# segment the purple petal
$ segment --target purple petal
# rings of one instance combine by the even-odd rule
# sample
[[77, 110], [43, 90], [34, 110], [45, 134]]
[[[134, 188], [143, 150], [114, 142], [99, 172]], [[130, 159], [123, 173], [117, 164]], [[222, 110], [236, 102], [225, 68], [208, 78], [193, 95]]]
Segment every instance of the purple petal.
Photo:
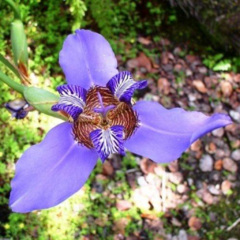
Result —
[[117, 66], [117, 61], [113, 52], [109, 44], [104, 37], [97, 33], [86, 30], [76, 30], [76, 34], [72, 34], [68, 36], [63, 45], [63, 49], [60, 53], [60, 57], [59, 61], [62, 68], [65, 74], [68, 84], [78, 85], [86, 89], [94, 85], [105, 86], [108, 80], [113, 76], [118, 73]]
[[75, 120], [77, 119], [80, 113], [82, 113], [86, 100], [86, 95], [87, 91], [83, 88], [79, 86], [73, 85], [64, 85], [57, 87], [57, 89], [60, 94], [60, 99], [58, 103], [58, 104], [52, 106], [52, 111], [57, 111], [62, 110], [66, 112]]
[[88, 178], [97, 161], [97, 155], [96, 151], [88, 149], [77, 144], [74, 140], [72, 134], [72, 125], [69, 123], [62, 123], [51, 130], [42, 142], [29, 148], [18, 161], [16, 165], [16, 174], [11, 184], [12, 190], [10, 196], [10, 206], [14, 212], [19, 212], [24, 213], [39, 209], [43, 209], [52, 207], [62, 202], [80, 189]]
[[195, 141], [203, 135], [217, 128], [225, 126], [232, 123], [230, 117], [224, 114], [215, 114], [209, 117], [199, 112], [188, 112], [180, 108], [168, 110], [163, 107], [159, 104], [155, 102], [140, 101], [134, 106], [134, 110], [138, 113], [140, 123], [139, 127], [129, 140], [125, 141], [125, 147], [129, 150], [135, 153], [149, 158], [159, 163], [166, 163], [174, 160], [180, 157], [183, 152]]
[[115, 96], [121, 101], [129, 103], [130, 102], [135, 90], [144, 88], [147, 86], [147, 82], [148, 81], [144, 80], [138, 82], [134, 81], [130, 72], [124, 71], [122, 72], [121, 72], [116, 75], [111, 79], [109, 81], [107, 84], [107, 86], [110, 90], [114, 96]]
[[110, 154], [114, 153], [118, 153], [122, 155], [125, 155], [123, 144], [123, 133], [124, 127], [122, 126], [116, 125], [106, 130], [101, 129], [97, 129], [93, 131], [90, 133], [90, 137], [92, 141], [97, 152], [98, 152], [101, 159], [103, 162]]

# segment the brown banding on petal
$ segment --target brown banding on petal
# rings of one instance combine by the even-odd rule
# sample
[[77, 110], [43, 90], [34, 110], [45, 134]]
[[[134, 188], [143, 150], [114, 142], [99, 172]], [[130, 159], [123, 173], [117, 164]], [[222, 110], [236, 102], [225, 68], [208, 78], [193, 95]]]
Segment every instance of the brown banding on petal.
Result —
[[[89, 148], [93, 148], [93, 145], [89, 135], [91, 132], [97, 129], [107, 129], [112, 126], [119, 125], [123, 126], [124, 128], [125, 139], [129, 138], [137, 127], [138, 125], [138, 119], [137, 115], [129, 104], [120, 101], [113, 96], [109, 89], [105, 87], [95, 86], [88, 91], [86, 99], [86, 105], [83, 111], [78, 118], [74, 123], [73, 131], [75, 138], [79, 143], [84, 145]], [[94, 112], [94, 108], [101, 108], [98, 96], [98, 91], [101, 95], [104, 107], [112, 105], [116, 107], [109, 111], [105, 119], [102, 118], [101, 114]]]

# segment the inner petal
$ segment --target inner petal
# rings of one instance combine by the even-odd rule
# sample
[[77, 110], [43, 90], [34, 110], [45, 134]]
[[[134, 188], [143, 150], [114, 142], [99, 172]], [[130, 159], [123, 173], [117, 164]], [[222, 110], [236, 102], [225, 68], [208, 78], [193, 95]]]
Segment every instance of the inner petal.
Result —
[[90, 137], [96, 150], [98, 153], [102, 161], [104, 161], [109, 155], [114, 153], [118, 153], [122, 155], [125, 155], [123, 144], [124, 132], [123, 133], [124, 127], [122, 126], [117, 125], [109, 128], [105, 130], [103, 129], [97, 129], [93, 131], [90, 133]]
[[62, 85], [57, 88], [57, 89], [60, 94], [60, 99], [58, 103], [58, 104], [52, 106], [52, 111], [57, 111], [61, 110], [67, 112], [75, 121], [78, 117], [80, 113], [81, 114], [85, 106], [86, 100], [86, 93], [87, 91], [79, 86], [71, 85]]
[[122, 71], [124, 72], [121, 72], [116, 75], [111, 79], [109, 81], [107, 84], [107, 86], [115, 97], [116, 97], [121, 101], [125, 102], [130, 103], [130, 102], [135, 90], [145, 88], [147, 85], [147, 81], [145, 80], [136, 82], [132, 77], [131, 73], [126, 71]]

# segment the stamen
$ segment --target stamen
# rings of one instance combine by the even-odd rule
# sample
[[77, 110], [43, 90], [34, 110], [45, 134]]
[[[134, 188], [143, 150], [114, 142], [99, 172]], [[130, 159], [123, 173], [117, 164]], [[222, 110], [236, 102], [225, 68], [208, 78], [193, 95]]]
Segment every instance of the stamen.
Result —
[[111, 105], [104, 107], [104, 104], [103, 103], [101, 94], [98, 92], [97, 92], [100, 105], [100, 108], [94, 108], [93, 111], [97, 113], [100, 113], [104, 121], [105, 120], [106, 120], [107, 113], [111, 110], [115, 108], [115, 106], [113, 105]]

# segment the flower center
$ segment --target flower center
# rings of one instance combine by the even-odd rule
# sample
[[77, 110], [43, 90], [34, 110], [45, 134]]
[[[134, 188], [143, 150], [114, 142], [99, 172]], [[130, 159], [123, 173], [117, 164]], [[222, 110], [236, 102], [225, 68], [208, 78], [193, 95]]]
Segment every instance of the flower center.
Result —
[[86, 100], [86, 104], [82, 112], [74, 123], [73, 131], [75, 138], [79, 143], [84, 145], [89, 148], [94, 148], [92, 141], [90, 137], [90, 133], [98, 129], [102, 129], [106, 130], [114, 126], [122, 126], [124, 129], [124, 139], [129, 138], [137, 127], [138, 125], [138, 120], [137, 115], [129, 104], [120, 101], [114, 97], [109, 89], [105, 87], [95, 86], [87, 92]]

